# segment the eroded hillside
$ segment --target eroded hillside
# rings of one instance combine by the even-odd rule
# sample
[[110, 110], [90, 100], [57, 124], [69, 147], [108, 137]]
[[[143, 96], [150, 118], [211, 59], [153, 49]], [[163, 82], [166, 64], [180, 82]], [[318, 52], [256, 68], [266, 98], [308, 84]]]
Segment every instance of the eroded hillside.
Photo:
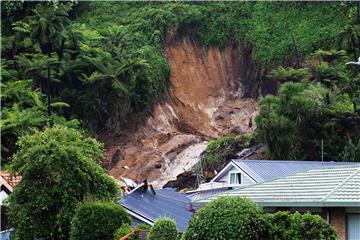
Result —
[[211, 47], [207, 49], [202, 48], [193, 40], [186, 38], [169, 45], [164, 51], [171, 69], [171, 87], [163, 101], [155, 105], [151, 116], [146, 119], [144, 123], [134, 131], [128, 131], [125, 137], [118, 139], [104, 139], [108, 143], [107, 150], [107, 159], [110, 166], [110, 174], [116, 177], [122, 176], [141, 181], [146, 178], [159, 188], [185, 170], [189, 170], [197, 161], [201, 152], [205, 149], [207, 140], [230, 134], [242, 135], [251, 133], [254, 128], [254, 118], [258, 110], [257, 98], [260, 94], [262, 73], [256, 62], [252, 60], [252, 51], [250, 46], [238, 47], [234, 45], [221, 50]]

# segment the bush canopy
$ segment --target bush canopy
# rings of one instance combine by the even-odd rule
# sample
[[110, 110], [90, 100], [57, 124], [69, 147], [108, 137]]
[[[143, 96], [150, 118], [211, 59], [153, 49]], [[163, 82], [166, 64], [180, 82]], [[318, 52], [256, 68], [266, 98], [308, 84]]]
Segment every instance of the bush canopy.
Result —
[[[93, 202], [85, 202], [80, 204], [76, 209], [75, 214], [72, 220], [71, 225], [70, 240], [111, 240], [114, 233], [116, 229], [122, 226], [130, 226], [125, 224], [130, 224], [130, 218], [125, 210], [119, 205], [113, 202], [102, 202], [97, 201]], [[130, 229], [131, 232], [131, 226]]]

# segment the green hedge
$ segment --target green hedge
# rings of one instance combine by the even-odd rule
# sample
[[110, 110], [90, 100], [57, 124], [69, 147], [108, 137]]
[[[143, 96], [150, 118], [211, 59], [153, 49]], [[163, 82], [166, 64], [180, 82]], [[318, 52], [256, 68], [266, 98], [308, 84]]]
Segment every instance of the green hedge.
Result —
[[94, 202], [87, 202], [80, 204], [77, 208], [75, 212], [74, 218], [72, 219], [70, 235], [70, 240], [108, 240], [112, 239], [113, 234], [117, 228], [125, 224], [130, 224], [130, 218], [124, 209], [119, 205], [115, 203], [111, 202], [100, 202], [96, 201]]
[[264, 230], [265, 230], [262, 218], [262, 212], [261, 207], [250, 200], [238, 197], [219, 197], [219, 198], [211, 202], [207, 205], [199, 210], [190, 221], [190, 222], [182, 237], [182, 240], [202, 240], [225, 239], [229, 240], [242, 239], [252, 240], [253, 239], [261, 239]]
[[328, 240], [336, 240], [337, 236], [336, 232], [333, 227], [325, 222], [320, 216], [311, 214], [309, 213], [301, 214], [297, 212], [293, 213], [285, 212], [278, 212], [274, 214], [266, 214], [265, 217], [267, 226], [268, 240], [285, 240], [289, 239], [298, 240], [305, 239]]
[[177, 229], [176, 224], [172, 219], [166, 218], [161, 218], [157, 220], [151, 228], [149, 233], [148, 240], [176, 240], [177, 238], [178, 233]]
[[191, 220], [181, 239], [184, 240], [204, 240], [223, 239], [232, 240], [243, 239], [250, 240], [254, 239], [269, 240], [301, 240], [305, 239], [310, 240], [336, 240], [337, 236], [336, 232], [332, 226], [328, 224], [318, 215], [307, 213], [301, 214], [297, 212], [293, 213], [286, 212], [268, 213], [264, 213], [259, 205], [253, 202], [249, 199], [237, 197], [220, 197], [197, 211]]

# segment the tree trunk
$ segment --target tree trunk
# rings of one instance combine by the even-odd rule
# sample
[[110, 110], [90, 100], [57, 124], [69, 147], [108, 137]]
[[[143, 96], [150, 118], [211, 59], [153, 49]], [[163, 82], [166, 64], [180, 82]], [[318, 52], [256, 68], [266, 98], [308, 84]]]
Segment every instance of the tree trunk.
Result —
[[15, 59], [17, 51], [17, 46], [15, 41], [13, 41], [12, 44], [12, 51], [14, 68], [17, 72], [18, 71], [18, 67], [16, 59]]
[[[50, 75], [51, 71], [50, 67], [50, 63], [48, 63], [48, 70], [47, 87], [47, 107], [49, 118], [51, 115], [51, 95], [50, 97], [51, 91], [51, 82]], [[48, 47], [48, 54], [49, 60], [51, 56], [50, 47]]]
[[356, 105], [356, 100], [354, 98], [353, 103], [354, 113], [356, 113], [357, 103]]
[[292, 36], [292, 39], [295, 53], [296, 57], [296, 67], [299, 68], [300, 64], [299, 55], [296, 43], [294, 36]]

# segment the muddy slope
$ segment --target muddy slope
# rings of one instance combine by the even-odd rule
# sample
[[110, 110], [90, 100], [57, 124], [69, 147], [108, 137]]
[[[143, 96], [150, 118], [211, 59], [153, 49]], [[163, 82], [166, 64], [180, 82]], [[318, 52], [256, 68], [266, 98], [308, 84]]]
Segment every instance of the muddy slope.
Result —
[[261, 79], [263, 75], [256, 62], [252, 60], [252, 48], [248, 46], [239, 47], [235, 45], [222, 50], [214, 48], [204, 49], [191, 39], [186, 38], [171, 44], [164, 50], [171, 69], [171, 87], [163, 101], [154, 106], [152, 116], [148, 117], [144, 123], [135, 130], [127, 132], [125, 137], [119, 139], [111, 138], [103, 139], [107, 145], [107, 161], [110, 167], [110, 174], [115, 177], [124, 176], [141, 182], [146, 178], [156, 186], [161, 187], [168, 181], [174, 179], [179, 174], [189, 169], [196, 163], [208, 140], [224, 135], [233, 134], [250, 134], [254, 128], [253, 120], [258, 110], [257, 99], [261, 90]]

